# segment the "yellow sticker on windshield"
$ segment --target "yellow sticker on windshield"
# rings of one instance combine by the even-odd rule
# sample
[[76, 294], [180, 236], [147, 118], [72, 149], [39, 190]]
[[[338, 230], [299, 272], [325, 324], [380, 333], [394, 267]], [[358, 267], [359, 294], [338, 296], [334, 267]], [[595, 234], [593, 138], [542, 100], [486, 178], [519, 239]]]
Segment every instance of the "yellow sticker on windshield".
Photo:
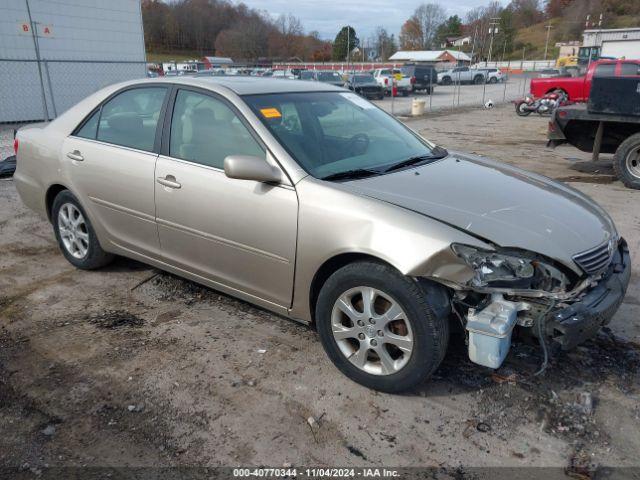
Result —
[[282, 116], [279, 110], [275, 108], [265, 108], [260, 110], [261, 114], [266, 118], [278, 118], [282, 117]]

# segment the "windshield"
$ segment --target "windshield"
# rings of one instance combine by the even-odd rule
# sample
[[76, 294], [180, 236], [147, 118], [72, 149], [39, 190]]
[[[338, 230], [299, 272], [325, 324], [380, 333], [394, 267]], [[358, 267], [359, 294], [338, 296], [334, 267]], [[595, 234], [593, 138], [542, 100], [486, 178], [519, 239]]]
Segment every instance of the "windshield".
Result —
[[322, 72], [318, 73], [318, 80], [323, 81], [341, 81], [341, 79], [340, 75], [334, 72]]
[[413, 158], [433, 156], [437, 148], [416, 136], [399, 122], [373, 104], [353, 93], [347, 92], [305, 92], [293, 93], [243, 96], [244, 100], [278, 140], [304, 169], [316, 178], [323, 178], [333, 174], [356, 170], [374, 170], [378, 173]]

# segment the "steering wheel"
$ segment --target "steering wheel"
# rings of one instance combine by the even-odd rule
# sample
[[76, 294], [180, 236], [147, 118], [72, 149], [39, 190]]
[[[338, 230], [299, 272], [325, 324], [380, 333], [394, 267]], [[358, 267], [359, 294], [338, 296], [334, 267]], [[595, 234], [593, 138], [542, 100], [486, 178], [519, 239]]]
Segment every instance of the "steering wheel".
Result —
[[357, 133], [349, 139], [347, 144], [346, 149], [352, 156], [356, 156], [364, 154], [367, 150], [370, 143], [370, 139], [368, 135], [364, 133]]

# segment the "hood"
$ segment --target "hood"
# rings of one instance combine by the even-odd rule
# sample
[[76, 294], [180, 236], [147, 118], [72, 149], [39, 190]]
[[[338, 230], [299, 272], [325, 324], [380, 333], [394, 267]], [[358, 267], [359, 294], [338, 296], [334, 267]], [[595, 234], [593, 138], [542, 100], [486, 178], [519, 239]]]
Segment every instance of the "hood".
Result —
[[354, 192], [393, 204], [446, 223], [475, 236], [501, 246], [523, 249], [541, 254], [561, 262], [579, 272], [572, 260], [574, 255], [602, 244], [615, 234], [615, 227], [606, 213], [594, 202], [580, 192], [542, 176], [484, 158], [459, 154], [451, 154], [445, 158], [430, 164], [389, 174], [345, 183]]

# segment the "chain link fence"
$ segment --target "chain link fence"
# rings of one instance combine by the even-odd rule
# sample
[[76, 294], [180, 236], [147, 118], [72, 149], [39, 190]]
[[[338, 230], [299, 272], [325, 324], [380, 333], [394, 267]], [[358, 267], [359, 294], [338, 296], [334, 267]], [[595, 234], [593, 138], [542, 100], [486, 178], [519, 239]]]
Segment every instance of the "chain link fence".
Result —
[[20, 59], [0, 59], [0, 123], [40, 121], [53, 119], [85, 97], [106, 86], [111, 84], [136, 78], [143, 78], [146, 74], [146, 62], [133, 61], [46, 60]]
[[475, 107], [482, 108], [491, 108], [498, 105], [511, 103], [527, 95], [530, 89], [530, 80], [536, 75], [530, 72], [521, 73], [508, 75], [504, 81], [498, 83], [468, 84], [455, 82], [450, 85], [436, 85], [433, 93], [429, 95], [418, 92], [413, 92], [407, 97], [387, 97], [383, 100], [373, 102], [389, 113], [399, 116], [406, 116], [411, 115], [413, 106], [415, 100], [424, 101], [424, 114]]

